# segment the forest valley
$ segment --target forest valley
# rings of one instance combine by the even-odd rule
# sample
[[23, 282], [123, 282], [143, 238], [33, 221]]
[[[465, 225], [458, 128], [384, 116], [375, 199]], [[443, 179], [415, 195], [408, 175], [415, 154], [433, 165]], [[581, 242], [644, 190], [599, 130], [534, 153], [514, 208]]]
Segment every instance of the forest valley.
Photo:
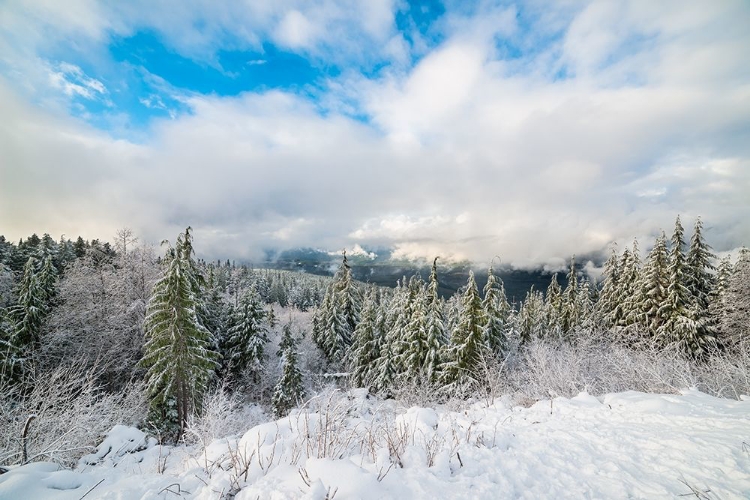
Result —
[[565, 288], [553, 277], [546, 291], [531, 289], [520, 304], [508, 303], [502, 282], [490, 268], [488, 281], [480, 293], [472, 272], [460, 292], [444, 300], [438, 293], [439, 259], [434, 260], [429, 280], [406, 276], [391, 289], [353, 281], [345, 253], [333, 278], [198, 260], [190, 227], [160, 254], [138, 242], [131, 230], [120, 230], [113, 243], [32, 236], [15, 244], [0, 240], [0, 466], [50, 460], [70, 467], [116, 424], [134, 425], [162, 443], [189, 442], [219, 412], [241, 421], [250, 406], [282, 418], [328, 387], [365, 388], [377, 397], [427, 405], [511, 395], [527, 406], [540, 398], [632, 390], [673, 393], [690, 385], [717, 397], [737, 398], [750, 392], [750, 251], [744, 249], [733, 259], [718, 260], [703, 237], [700, 218], [688, 243], [678, 216], [671, 238], [659, 235], [643, 260], [637, 242], [619, 254], [614, 248], [597, 283], [585, 278], [571, 261]]

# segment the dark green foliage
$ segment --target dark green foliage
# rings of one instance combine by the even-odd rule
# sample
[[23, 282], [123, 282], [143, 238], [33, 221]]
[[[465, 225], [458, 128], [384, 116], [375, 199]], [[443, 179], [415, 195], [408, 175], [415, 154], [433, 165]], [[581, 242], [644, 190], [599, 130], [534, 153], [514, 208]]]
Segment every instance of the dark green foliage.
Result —
[[291, 322], [284, 325], [279, 354], [281, 359], [282, 369], [282, 374], [275, 388], [272, 400], [272, 405], [276, 416], [280, 417], [285, 415], [302, 401], [305, 393], [302, 381], [302, 375], [298, 367], [297, 350], [297, 339], [292, 335]]
[[201, 298], [199, 294], [201, 277], [193, 260], [191, 229], [187, 228], [184, 234], [179, 235], [174, 248], [169, 248], [164, 259], [166, 268], [163, 277], [156, 282], [148, 304], [145, 325], [146, 342], [141, 366], [147, 369], [147, 387], [155, 414], [162, 416], [160, 424], [171, 423], [179, 427], [178, 438], [183, 432], [188, 418], [199, 404], [217, 365], [218, 354], [212, 349], [210, 332], [199, 321], [197, 311]]

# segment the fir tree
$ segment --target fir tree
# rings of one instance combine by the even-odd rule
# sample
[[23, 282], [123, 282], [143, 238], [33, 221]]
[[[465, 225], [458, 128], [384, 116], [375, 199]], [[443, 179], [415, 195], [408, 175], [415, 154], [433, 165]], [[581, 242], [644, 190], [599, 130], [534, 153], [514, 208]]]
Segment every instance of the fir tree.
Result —
[[714, 287], [714, 278], [711, 272], [717, 268], [710, 262], [717, 257], [711, 252], [711, 248], [704, 240], [702, 234], [702, 222], [699, 217], [695, 223], [694, 230], [686, 260], [685, 280], [685, 284], [696, 305], [698, 310], [702, 316], [707, 314], [711, 294]]
[[581, 320], [578, 308], [578, 280], [575, 265], [575, 256], [571, 260], [569, 271], [567, 278], [568, 282], [562, 298], [561, 323], [561, 328], [563, 333], [567, 333], [575, 328], [579, 325]]
[[666, 319], [663, 315], [662, 306], [666, 300], [669, 284], [666, 238], [663, 232], [649, 254], [647, 262], [642, 273], [642, 277], [639, 284], [640, 289], [638, 295], [640, 299], [639, 303], [635, 304], [631, 318], [631, 324], [637, 324], [653, 335], [657, 332]]
[[470, 271], [467, 285], [461, 299], [461, 309], [458, 324], [452, 335], [451, 342], [451, 357], [446, 366], [446, 382], [451, 383], [458, 383], [477, 378], [477, 371], [483, 359], [487, 353], [487, 341], [483, 334], [483, 326], [486, 322], [481, 301], [474, 276], [473, 271]]
[[424, 369], [429, 350], [428, 342], [427, 321], [427, 294], [420, 278], [418, 285], [414, 291], [414, 295], [411, 307], [411, 315], [408, 326], [404, 358], [404, 363], [406, 370], [407, 377], [422, 382], [425, 378]]
[[487, 282], [483, 290], [484, 294], [484, 298], [482, 302], [482, 307], [486, 321], [483, 334], [487, 340], [490, 350], [499, 357], [504, 357], [508, 349], [508, 338], [507, 338], [510, 309], [504, 290], [502, 280], [498, 279], [494, 274], [492, 266], [489, 267]]
[[17, 330], [15, 325], [4, 309], [0, 309], [0, 386], [4, 386], [8, 382], [18, 381], [22, 376], [25, 370], [25, 359], [23, 346], [18, 343]]
[[318, 323], [313, 332], [313, 339], [323, 351], [328, 362], [339, 362], [343, 360], [352, 342], [352, 336], [359, 319], [360, 305], [359, 292], [351, 277], [351, 270], [344, 251], [342, 263], [334, 277], [333, 283], [328, 287], [320, 315], [317, 319]]
[[[193, 261], [190, 227], [179, 236], [174, 248], [169, 248], [164, 259], [166, 269], [163, 276], [155, 284], [147, 308], [147, 315], [144, 323], [146, 340], [141, 365], [147, 369], [147, 387], [154, 413], [162, 424], [175, 424], [179, 427], [178, 438], [182, 435], [188, 418], [197, 407], [207, 387], [212, 374], [217, 365], [218, 354], [212, 350], [210, 333], [200, 322], [197, 315], [199, 298], [196, 294], [195, 284], [199, 277], [193, 275], [195, 265]], [[168, 414], [168, 408], [173, 405], [176, 409], [176, 421], [170, 422], [172, 416]]]
[[535, 291], [532, 287], [527, 293], [525, 298], [518, 313], [517, 326], [521, 344], [524, 344], [543, 337], [546, 329], [545, 307], [544, 300], [541, 292]]
[[437, 258], [435, 258], [432, 266], [429, 284], [427, 290], [427, 304], [426, 319], [427, 341], [427, 352], [425, 357], [423, 370], [426, 381], [434, 384], [437, 380], [441, 369], [442, 362], [441, 355], [443, 348], [447, 343], [447, 338], [443, 311], [444, 305], [438, 293]]
[[29, 346], [38, 344], [42, 325], [47, 311], [46, 293], [41, 284], [36, 270], [36, 260], [31, 256], [26, 263], [22, 280], [19, 284], [17, 296], [17, 303], [10, 311], [11, 317], [16, 326], [15, 338], [17, 346]]
[[282, 374], [274, 390], [272, 400], [272, 404], [274, 412], [277, 417], [282, 417], [301, 402], [304, 396], [304, 388], [302, 382], [302, 375], [298, 367], [297, 354], [297, 341], [292, 334], [291, 325], [291, 319], [290, 322], [284, 325], [279, 354], [281, 359], [282, 370]]
[[685, 256], [683, 252], [684, 242], [684, 232], [678, 216], [675, 225], [675, 229], [672, 239], [672, 246], [669, 258], [669, 265], [668, 269], [669, 281], [666, 298], [659, 309], [658, 314], [663, 320], [656, 332], [658, 338], [664, 343], [676, 342], [688, 353], [696, 357], [704, 354], [714, 341], [714, 337], [696, 315], [690, 292], [685, 284], [687, 280]]
[[563, 330], [562, 326], [563, 316], [563, 302], [562, 291], [557, 278], [557, 273], [555, 273], [552, 278], [546, 292], [545, 299], [545, 306], [546, 326], [545, 331], [548, 335], [559, 336]]
[[379, 348], [379, 333], [377, 329], [377, 315], [375, 299], [375, 291], [373, 288], [364, 300], [360, 321], [355, 330], [353, 343], [350, 352], [350, 366], [352, 382], [356, 387], [365, 387], [371, 382], [377, 361], [380, 355]]
[[605, 263], [603, 269], [601, 293], [597, 305], [596, 312], [603, 326], [607, 328], [611, 328], [617, 324], [617, 319], [615, 316], [618, 298], [617, 293], [619, 285], [620, 274], [620, 270], [616, 248], [612, 247], [610, 256]]
[[224, 359], [228, 372], [235, 377], [240, 377], [250, 367], [257, 382], [259, 368], [264, 356], [264, 348], [268, 340], [266, 324], [266, 316], [260, 296], [255, 289], [251, 288], [242, 295], [232, 317], [232, 323], [229, 327], [224, 345]]

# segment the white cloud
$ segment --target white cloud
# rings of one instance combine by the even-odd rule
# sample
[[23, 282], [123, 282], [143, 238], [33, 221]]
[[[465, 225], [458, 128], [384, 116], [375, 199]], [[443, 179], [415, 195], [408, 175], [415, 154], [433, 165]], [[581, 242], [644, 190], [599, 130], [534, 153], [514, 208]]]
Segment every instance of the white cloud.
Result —
[[[306, 246], [330, 250], [390, 245], [401, 258], [469, 259], [485, 263], [497, 255], [516, 267], [562, 268], [573, 253], [587, 258], [611, 243], [628, 244], [637, 236], [645, 248], [659, 229], [670, 230], [675, 216], [681, 214], [686, 225], [702, 214], [710, 243], [720, 252], [746, 243], [750, 228], [747, 200], [750, 195], [750, 76], [741, 47], [750, 46], [750, 34], [739, 28], [749, 16], [743, 6], [714, 3], [621, 3], [559, 4], [539, 11], [539, 23], [526, 32], [516, 23], [515, 10], [499, 9], [471, 15], [448, 15], [443, 25], [447, 39], [410, 69], [407, 42], [393, 31], [392, 2], [378, 3], [373, 19], [334, 0], [311, 5], [258, 3], [241, 12], [222, 3], [210, 12], [203, 4], [175, 11], [170, 20], [168, 3], [143, 13], [130, 6], [117, 23], [94, 16], [85, 25], [90, 37], [102, 37], [102, 29], [124, 33], [135, 28], [122, 18], [158, 28], [181, 53], [209, 54], [229, 29], [249, 45], [259, 42], [259, 19], [275, 31], [294, 10], [298, 27], [286, 34], [288, 44], [308, 53], [385, 51], [400, 63], [372, 79], [348, 70], [315, 100], [282, 92], [248, 93], [229, 98], [182, 94], [177, 97], [192, 113], [155, 122], [141, 145], [114, 139], [65, 115], [61, 108], [32, 106], [8, 79], [0, 79], [0, 147], [4, 153], [0, 176], [0, 226], [13, 238], [35, 231], [106, 238], [122, 225], [134, 227], [149, 241], [171, 238], [189, 224], [195, 228], [198, 250], [217, 257], [259, 256], [267, 248]], [[58, 67], [62, 92], [104, 94], [86, 75]], [[510, 39], [525, 49], [547, 35], [554, 40], [522, 60], [499, 59], [498, 40]], [[203, 30], [186, 29], [200, 15], [206, 18]], [[574, 69], [566, 78], [550, 78], [564, 65]], [[143, 105], [159, 107], [160, 100], [144, 95]], [[339, 110], [371, 120], [354, 119]], [[31, 69], [16, 65], [22, 75]]]

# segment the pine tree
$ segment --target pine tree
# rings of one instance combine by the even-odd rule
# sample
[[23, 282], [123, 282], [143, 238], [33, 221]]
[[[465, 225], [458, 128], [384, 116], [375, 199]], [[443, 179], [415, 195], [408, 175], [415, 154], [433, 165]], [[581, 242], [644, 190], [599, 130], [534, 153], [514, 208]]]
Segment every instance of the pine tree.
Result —
[[49, 302], [56, 294], [56, 287], [58, 276], [58, 272], [54, 264], [51, 256], [47, 255], [44, 259], [39, 275], [39, 283], [44, 292], [47, 299]]
[[359, 290], [353, 281], [345, 252], [344, 251], [342, 263], [327, 290], [325, 298], [313, 332], [313, 339], [323, 352], [329, 362], [339, 362], [343, 360], [352, 342], [352, 336], [359, 320], [360, 306]]
[[0, 386], [5, 386], [5, 383], [19, 380], [22, 376], [25, 370], [25, 359], [23, 346], [19, 343], [17, 335], [17, 329], [11, 318], [7, 315], [5, 309], [0, 309]]
[[653, 336], [666, 320], [663, 315], [662, 305], [666, 300], [669, 284], [666, 238], [663, 232], [649, 254], [647, 262], [643, 270], [640, 282], [638, 296], [640, 300], [634, 307], [630, 322], [643, 328]]
[[563, 329], [562, 325], [563, 319], [563, 302], [562, 291], [558, 281], [557, 273], [555, 273], [552, 278], [546, 292], [544, 304], [546, 323], [545, 334], [557, 337], [562, 333]]
[[[217, 364], [218, 354], [211, 349], [209, 332], [200, 322], [197, 315], [199, 298], [196, 294], [196, 283], [199, 278], [193, 274], [195, 269], [192, 253], [192, 239], [189, 226], [178, 238], [174, 248], [169, 248], [164, 259], [166, 269], [163, 276], [155, 284], [147, 308], [147, 315], [144, 323], [146, 340], [141, 365], [147, 369], [147, 387], [151, 400], [152, 408], [162, 424], [175, 424], [179, 427], [178, 438], [182, 435], [188, 418], [199, 404]], [[167, 414], [168, 408], [173, 405], [176, 409], [176, 421], [170, 422], [172, 416]]]
[[18, 346], [30, 346], [39, 344], [41, 328], [47, 311], [46, 293], [41, 284], [36, 270], [37, 260], [30, 256], [26, 263], [22, 280], [19, 284], [17, 304], [10, 311], [11, 317], [16, 326], [15, 338]]
[[623, 259], [618, 298], [620, 313], [617, 325], [625, 327], [632, 323], [630, 320], [638, 314], [633, 311], [638, 311], [639, 305], [643, 300], [642, 291], [644, 290], [639, 286], [642, 271], [641, 267], [640, 252], [637, 240], [634, 240], [632, 248], [628, 253], [627, 258]]
[[366, 297], [364, 302], [360, 320], [354, 332], [354, 340], [350, 352], [350, 367], [352, 382], [356, 387], [365, 387], [372, 381], [376, 363], [380, 355], [379, 348], [379, 333], [377, 329], [377, 315], [375, 299], [375, 290], [373, 289]]
[[610, 256], [604, 264], [601, 291], [599, 299], [597, 303], [596, 312], [602, 325], [606, 328], [610, 328], [616, 325], [618, 320], [615, 315], [615, 312], [619, 298], [617, 294], [620, 276], [620, 268], [618, 264], [618, 255], [614, 246], [611, 251]]
[[678, 217], [675, 223], [675, 229], [672, 239], [672, 246], [669, 258], [669, 265], [668, 269], [669, 283], [666, 297], [658, 311], [658, 316], [663, 318], [663, 322], [656, 331], [657, 337], [664, 343], [677, 342], [684, 351], [696, 357], [704, 354], [713, 343], [715, 338], [704, 326], [697, 321], [694, 304], [690, 292], [686, 286], [687, 278], [687, 267], [683, 249], [685, 245], [684, 238], [684, 231]]
[[304, 396], [304, 388], [302, 382], [302, 375], [298, 367], [297, 354], [297, 341], [292, 334], [291, 321], [284, 325], [279, 354], [281, 360], [282, 370], [282, 374], [274, 390], [272, 400], [272, 404], [274, 412], [277, 417], [281, 417], [287, 414], [293, 408], [301, 402]]
[[726, 292], [729, 287], [729, 283], [733, 270], [731, 261], [731, 257], [727, 255], [720, 262], [717, 270], [716, 279], [715, 278], [716, 284], [712, 292], [710, 301], [712, 305], [719, 306], [724, 304], [726, 296]]
[[545, 308], [544, 299], [541, 292], [534, 290], [533, 286], [527, 293], [519, 311], [517, 321], [517, 327], [521, 344], [525, 344], [532, 341], [543, 337], [545, 333], [547, 325], [545, 314]]
[[477, 378], [477, 372], [483, 359], [488, 352], [487, 341], [483, 334], [483, 326], [486, 322], [481, 301], [474, 276], [473, 271], [470, 271], [468, 281], [461, 299], [461, 307], [458, 324], [452, 334], [451, 341], [451, 357], [446, 366], [446, 383], [458, 383]]
[[252, 369], [256, 383], [258, 379], [258, 371], [264, 356], [264, 348], [268, 340], [266, 324], [267, 319], [260, 296], [255, 289], [251, 288], [245, 291], [233, 313], [231, 325], [229, 326], [223, 348], [224, 354], [224, 361], [228, 371], [235, 377], [241, 376], [248, 368]]
[[407, 336], [405, 340], [404, 364], [407, 378], [421, 382], [425, 379], [424, 369], [429, 351], [427, 324], [427, 293], [421, 279], [412, 281], [416, 282], [414, 287], [409, 322], [407, 328]]
[[430, 383], [435, 383], [438, 379], [442, 364], [441, 354], [445, 345], [447, 344], [447, 339], [445, 323], [443, 311], [444, 305], [438, 293], [437, 258], [435, 258], [433, 262], [427, 293], [426, 327], [427, 333], [427, 352], [425, 358], [423, 371], [426, 381]]
[[489, 348], [493, 353], [502, 358], [505, 356], [508, 350], [508, 321], [510, 313], [510, 307], [507, 301], [502, 281], [495, 276], [491, 265], [488, 272], [488, 277], [487, 282], [483, 290], [484, 296], [482, 307], [486, 321], [483, 334], [487, 340]]
[[704, 240], [702, 234], [702, 222], [699, 217], [695, 223], [694, 230], [686, 260], [685, 285], [693, 298], [700, 311], [707, 311], [710, 300], [710, 296], [714, 287], [714, 278], [711, 272], [717, 268], [710, 262], [717, 257], [711, 252], [711, 248]]
[[562, 332], [566, 334], [581, 324], [581, 311], [578, 310], [578, 279], [575, 264], [575, 256], [571, 260], [569, 271], [567, 278], [568, 282], [562, 297], [562, 307], [561, 322]]

